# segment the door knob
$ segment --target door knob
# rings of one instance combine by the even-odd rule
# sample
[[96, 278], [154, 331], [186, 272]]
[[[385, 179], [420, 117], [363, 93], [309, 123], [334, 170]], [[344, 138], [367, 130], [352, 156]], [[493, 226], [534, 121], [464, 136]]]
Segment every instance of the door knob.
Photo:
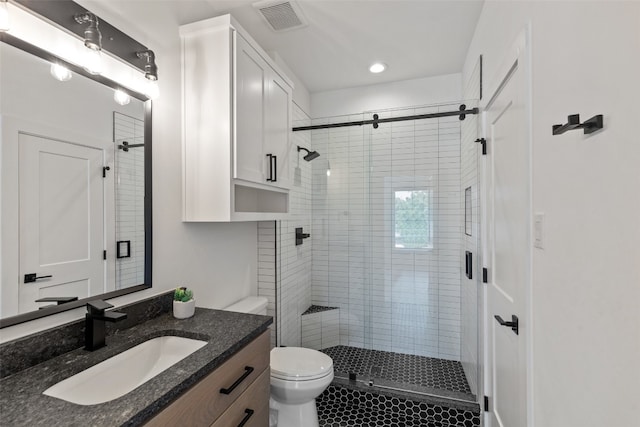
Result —
[[515, 334], [518, 335], [519, 333], [519, 321], [517, 316], [513, 315], [512, 316], [512, 321], [506, 321], [502, 319], [500, 315], [494, 315], [495, 318], [501, 326], [503, 326], [510, 327]]

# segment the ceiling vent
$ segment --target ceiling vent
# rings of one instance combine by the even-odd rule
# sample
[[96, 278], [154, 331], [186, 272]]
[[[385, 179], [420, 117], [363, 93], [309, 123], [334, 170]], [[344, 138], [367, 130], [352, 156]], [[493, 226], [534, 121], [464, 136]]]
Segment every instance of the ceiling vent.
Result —
[[272, 0], [265, 0], [253, 4], [253, 7], [257, 9], [262, 17], [273, 30], [277, 32], [282, 32], [307, 26], [307, 23], [297, 3], [292, 1]]

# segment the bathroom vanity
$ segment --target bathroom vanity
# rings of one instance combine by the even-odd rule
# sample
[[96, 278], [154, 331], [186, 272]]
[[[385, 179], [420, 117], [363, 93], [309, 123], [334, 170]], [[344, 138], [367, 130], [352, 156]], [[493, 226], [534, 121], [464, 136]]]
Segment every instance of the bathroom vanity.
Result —
[[[156, 426], [179, 425], [202, 426], [261, 426], [268, 425], [269, 379], [269, 337], [268, 326], [273, 322], [271, 317], [197, 308], [195, 316], [189, 319], [177, 320], [168, 312], [107, 336], [106, 347], [92, 352], [79, 348], [11, 374], [0, 380], [0, 424], [16, 426], [31, 425], [65, 426], [80, 425], [103, 426], [126, 426], [145, 425]], [[92, 405], [79, 405], [42, 394], [49, 387], [90, 367], [150, 339], [169, 335], [208, 341], [203, 347], [123, 396], [104, 403]], [[108, 387], [109, 377], [96, 381], [95, 387]], [[2, 352], [3, 358], [14, 357], [17, 351]]]

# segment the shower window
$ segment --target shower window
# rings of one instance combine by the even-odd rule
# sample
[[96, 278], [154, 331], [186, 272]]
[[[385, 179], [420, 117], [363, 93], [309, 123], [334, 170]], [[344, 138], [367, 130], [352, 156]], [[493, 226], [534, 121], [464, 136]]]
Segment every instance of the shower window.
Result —
[[416, 250], [433, 248], [433, 219], [432, 190], [426, 189], [420, 190], [406, 190], [394, 191], [394, 239], [393, 246], [397, 249], [407, 249]]

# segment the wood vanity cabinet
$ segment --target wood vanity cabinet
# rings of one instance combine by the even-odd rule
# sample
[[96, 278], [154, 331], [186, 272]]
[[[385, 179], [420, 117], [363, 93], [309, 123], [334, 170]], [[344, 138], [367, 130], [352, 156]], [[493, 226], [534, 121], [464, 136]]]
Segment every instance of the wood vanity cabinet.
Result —
[[183, 221], [240, 221], [282, 219], [289, 212], [290, 158], [295, 149], [292, 145], [292, 83], [265, 52], [229, 14], [180, 27], [182, 54], [183, 125]]
[[269, 411], [270, 375], [269, 364], [270, 338], [269, 331], [266, 331], [223, 364], [188, 390], [145, 425], [149, 427], [183, 426], [198, 427], [233, 427], [241, 425], [245, 427], [261, 427], [268, 426]]

